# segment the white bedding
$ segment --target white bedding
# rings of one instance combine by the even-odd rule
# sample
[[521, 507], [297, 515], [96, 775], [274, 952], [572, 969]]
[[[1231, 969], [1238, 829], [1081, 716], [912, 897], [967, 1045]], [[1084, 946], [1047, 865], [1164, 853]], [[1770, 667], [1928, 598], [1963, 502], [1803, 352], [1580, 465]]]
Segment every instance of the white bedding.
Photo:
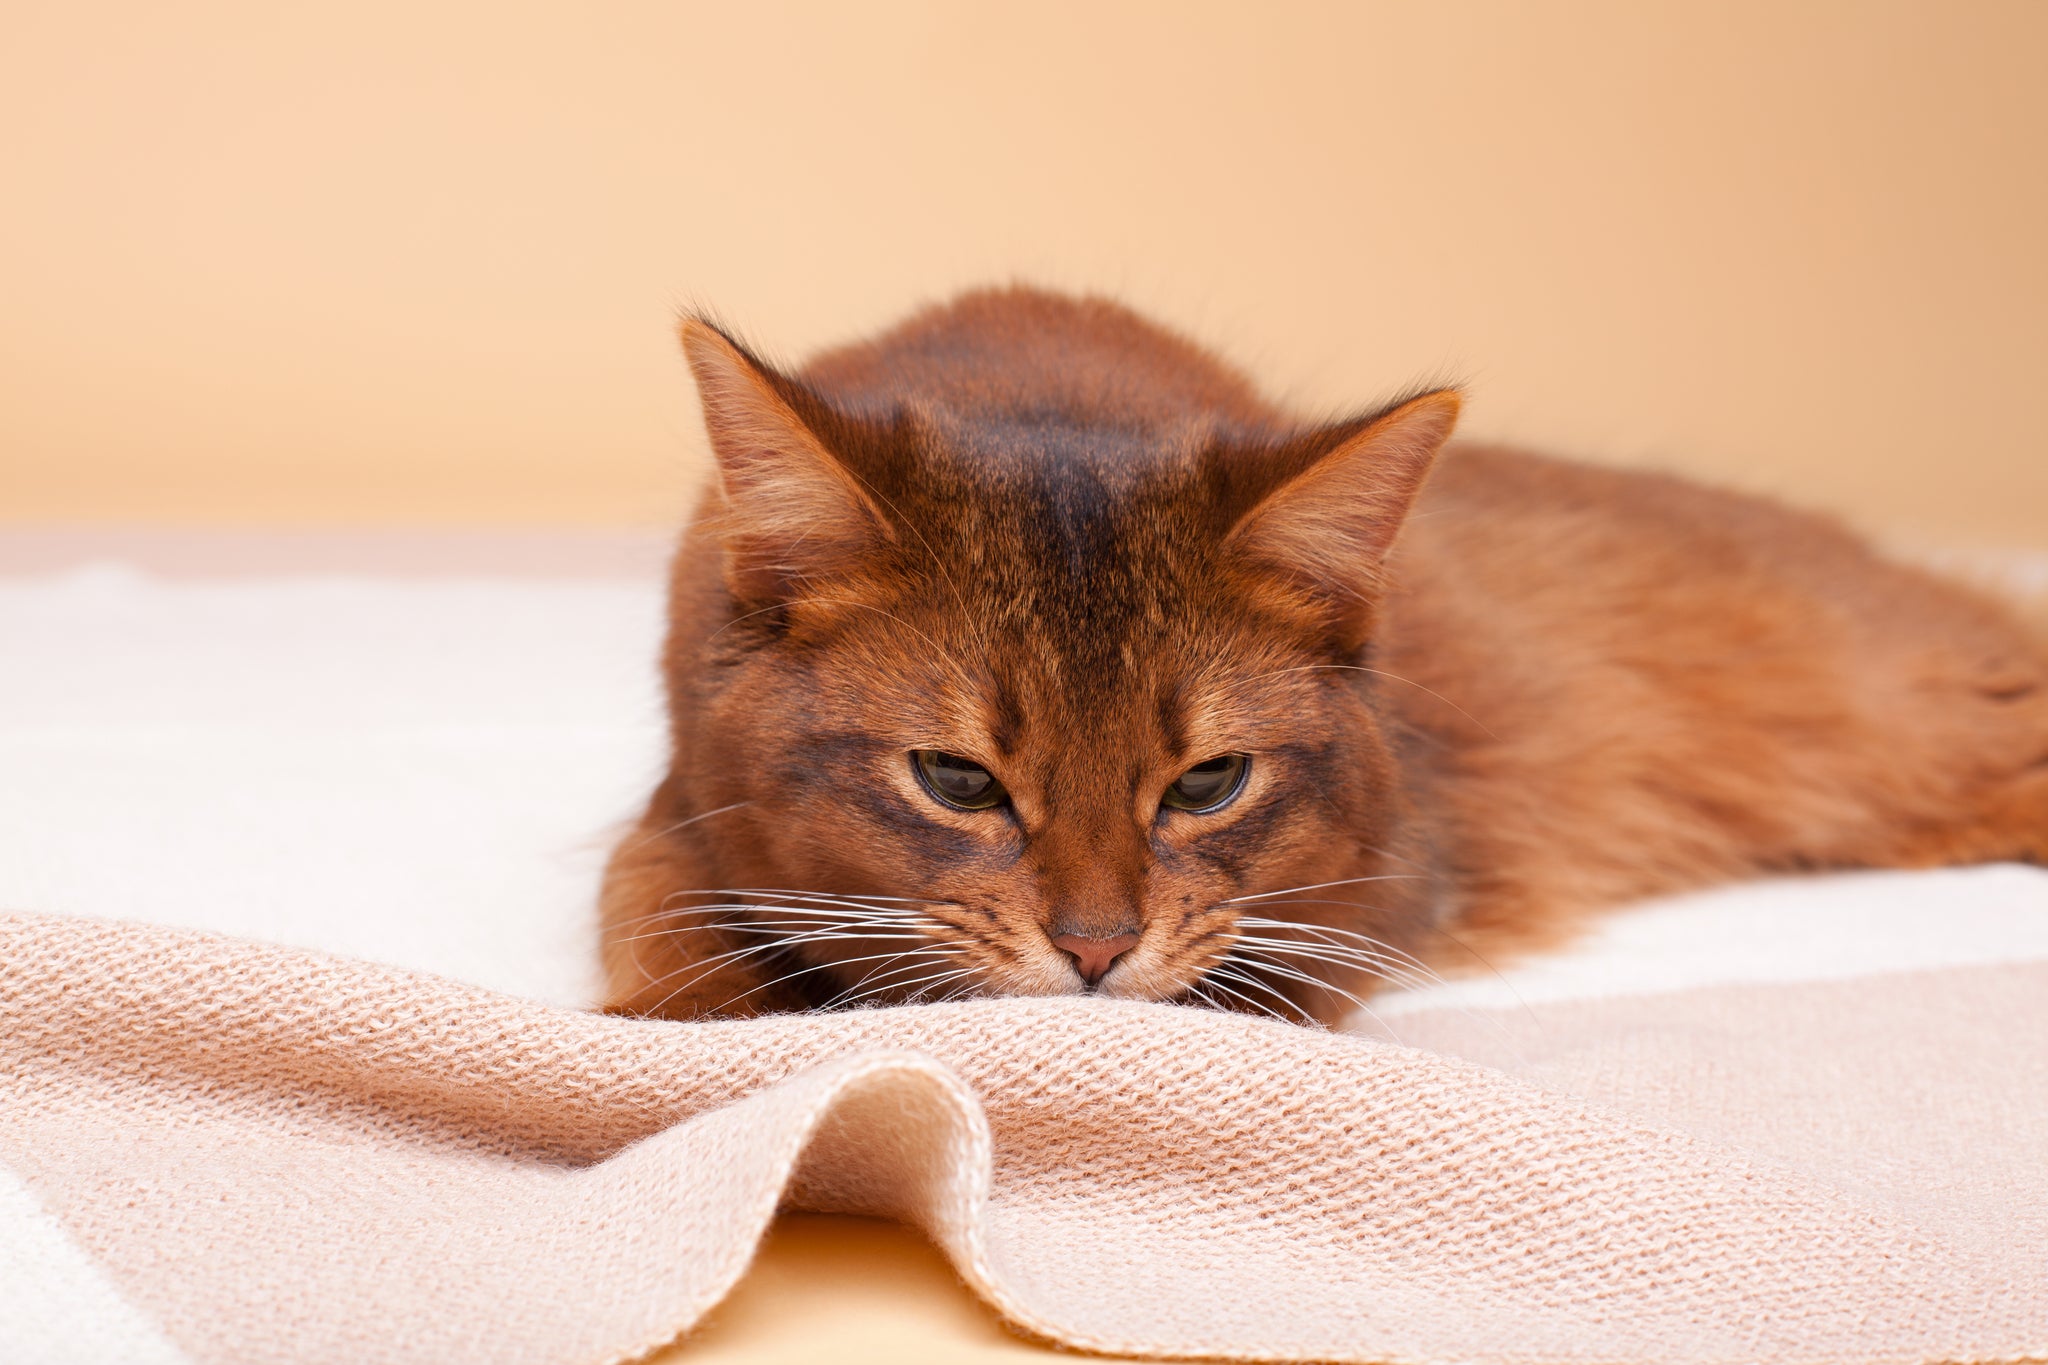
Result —
[[[0, 580], [0, 908], [146, 919], [313, 947], [433, 971], [561, 1004], [595, 996], [593, 892], [608, 842], [658, 776], [665, 741], [653, 663], [662, 612], [653, 578], [284, 577], [165, 580], [113, 563]], [[1817, 979], [1926, 966], [2048, 958], [2048, 871], [2005, 866], [1916, 874], [1870, 874], [1763, 883], [1641, 907], [1610, 917], [1574, 948], [1425, 992], [1437, 1001], [1477, 1006], [1730, 982]], [[1374, 1002], [1392, 1028], [1424, 998]]]

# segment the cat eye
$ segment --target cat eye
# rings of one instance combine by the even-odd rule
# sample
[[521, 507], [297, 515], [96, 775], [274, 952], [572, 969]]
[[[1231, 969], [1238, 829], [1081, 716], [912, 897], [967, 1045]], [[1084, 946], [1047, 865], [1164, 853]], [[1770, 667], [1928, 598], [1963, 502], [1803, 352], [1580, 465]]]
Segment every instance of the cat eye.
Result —
[[988, 769], [965, 758], [937, 751], [916, 751], [912, 754], [915, 769], [927, 790], [943, 804], [964, 810], [986, 810], [1000, 805], [1006, 798], [1005, 789]]
[[1234, 797], [1243, 784], [1249, 767], [1249, 756], [1241, 754], [1229, 754], [1207, 760], [1190, 768], [1168, 787], [1162, 797], [1162, 804], [1173, 809], [1198, 813], [1214, 810]]

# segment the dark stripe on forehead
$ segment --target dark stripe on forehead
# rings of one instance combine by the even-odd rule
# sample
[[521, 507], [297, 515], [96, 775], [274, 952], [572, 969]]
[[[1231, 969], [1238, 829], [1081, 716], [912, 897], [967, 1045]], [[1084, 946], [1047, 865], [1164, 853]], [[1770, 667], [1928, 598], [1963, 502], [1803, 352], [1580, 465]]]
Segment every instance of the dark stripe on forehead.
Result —
[[986, 720], [990, 739], [1000, 757], [1006, 760], [1015, 758], [1022, 742], [1026, 725], [1026, 719], [1020, 703], [1012, 688], [1000, 680], [994, 683]]
[[1168, 753], [1193, 758], [1188, 752], [1188, 739], [1185, 710], [1187, 691], [1184, 680], [1177, 678], [1161, 685], [1155, 701], [1155, 718]]

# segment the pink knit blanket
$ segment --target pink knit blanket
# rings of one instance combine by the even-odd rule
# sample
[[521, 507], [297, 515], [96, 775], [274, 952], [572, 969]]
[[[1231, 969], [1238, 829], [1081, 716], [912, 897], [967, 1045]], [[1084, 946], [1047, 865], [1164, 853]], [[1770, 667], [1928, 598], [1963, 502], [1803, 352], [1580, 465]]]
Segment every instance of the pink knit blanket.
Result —
[[2048, 1357], [2048, 965], [1961, 968], [1825, 984], [1729, 987], [1492, 1014], [1445, 1011], [1402, 1018], [1404, 1046], [1193, 1010], [1098, 1001], [991, 1001], [703, 1025], [626, 1021], [547, 1007], [396, 969], [144, 925], [0, 917], [0, 1165], [174, 1359], [192, 1362], [620, 1362], [682, 1334], [734, 1284], [778, 1205], [884, 1214], [921, 1225], [981, 1294], [1019, 1327], [1071, 1346], [1130, 1354], [1384, 1362], [1930, 1362]]

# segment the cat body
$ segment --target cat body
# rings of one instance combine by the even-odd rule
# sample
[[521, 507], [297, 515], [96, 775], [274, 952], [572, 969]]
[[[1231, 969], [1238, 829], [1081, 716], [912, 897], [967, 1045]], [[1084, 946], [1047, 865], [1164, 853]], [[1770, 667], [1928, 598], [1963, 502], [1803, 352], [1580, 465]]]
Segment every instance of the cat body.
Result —
[[1595, 468], [1509, 450], [1445, 445], [1456, 395], [1430, 392], [1337, 424], [1302, 424], [1204, 351], [1113, 304], [1016, 289], [971, 294], [785, 376], [702, 322], [685, 327], [721, 477], [677, 552], [665, 662], [674, 746], [670, 772], [608, 870], [603, 906], [610, 1007], [679, 1017], [961, 995], [1104, 993], [1333, 1021], [1373, 989], [1559, 938], [1592, 911], [1632, 898], [1777, 871], [2048, 857], [2048, 647], [1996, 601], [1879, 557], [1826, 520], [1658, 475]]

